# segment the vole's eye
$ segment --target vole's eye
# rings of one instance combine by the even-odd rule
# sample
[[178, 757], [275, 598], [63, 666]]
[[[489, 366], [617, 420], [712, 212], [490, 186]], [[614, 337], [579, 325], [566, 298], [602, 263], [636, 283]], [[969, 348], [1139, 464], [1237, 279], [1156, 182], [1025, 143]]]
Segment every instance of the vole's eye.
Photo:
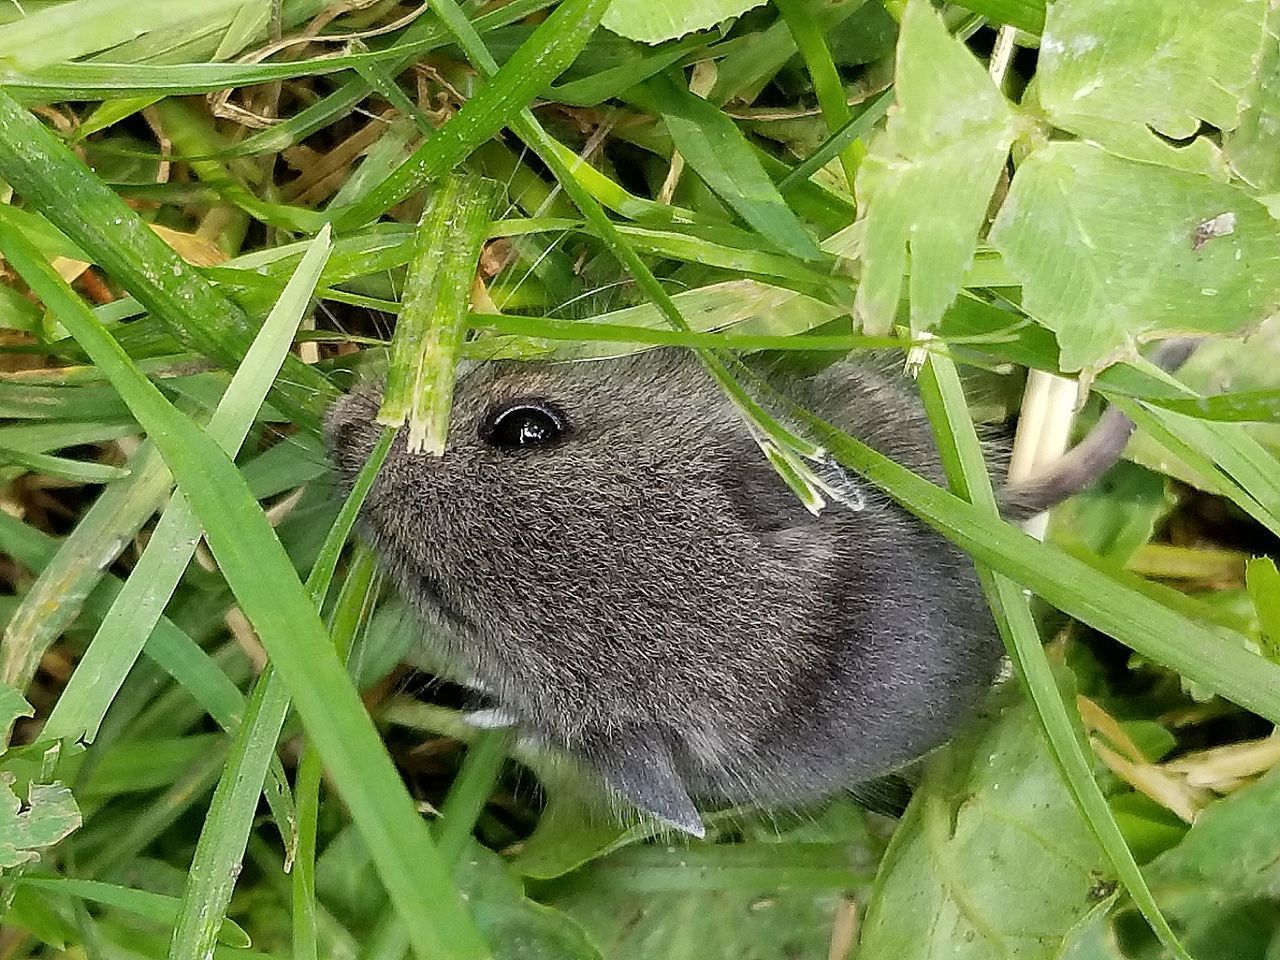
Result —
[[491, 446], [503, 449], [515, 449], [550, 444], [561, 438], [568, 428], [568, 423], [563, 413], [553, 404], [548, 401], [539, 399], [521, 399], [495, 406], [488, 411], [480, 427], [480, 438]]

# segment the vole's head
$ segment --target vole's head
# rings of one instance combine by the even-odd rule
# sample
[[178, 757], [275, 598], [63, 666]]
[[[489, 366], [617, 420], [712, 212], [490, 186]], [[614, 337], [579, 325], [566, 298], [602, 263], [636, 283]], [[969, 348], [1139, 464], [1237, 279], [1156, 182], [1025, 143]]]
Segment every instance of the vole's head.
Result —
[[[660, 351], [620, 360], [557, 364], [505, 363], [480, 366], [457, 383], [445, 452], [441, 458], [407, 452], [402, 431], [364, 507], [365, 527], [404, 589], [409, 578], [417, 578], [428, 598], [464, 620], [498, 613], [519, 618], [549, 604], [565, 611], [619, 602], [621, 584], [635, 583], [636, 600], [659, 598], [675, 571], [704, 563], [708, 538], [722, 537], [717, 553], [732, 547], [722, 539], [732, 528], [737, 467], [755, 448], [734, 410], [692, 357], [681, 351]], [[339, 475], [348, 483], [364, 463], [382, 430], [374, 421], [382, 397], [378, 385], [370, 383], [338, 402], [327, 419], [327, 440]]]

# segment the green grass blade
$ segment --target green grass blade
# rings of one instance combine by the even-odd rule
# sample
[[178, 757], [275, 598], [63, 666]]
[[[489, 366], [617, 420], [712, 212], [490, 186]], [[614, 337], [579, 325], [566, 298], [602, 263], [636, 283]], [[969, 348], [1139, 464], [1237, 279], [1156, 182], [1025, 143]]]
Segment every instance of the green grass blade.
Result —
[[[332, 212], [335, 228], [345, 232], [372, 221], [434, 177], [449, 170], [524, 110], [533, 97], [551, 83], [577, 56], [597, 26], [610, 0], [564, 0], [505, 64], [461, 110], [376, 188], [354, 205]], [[464, 17], [468, 30], [475, 30]]]
[[[299, 762], [295, 790], [297, 806], [297, 847], [292, 868], [291, 887], [293, 960], [317, 960], [319, 953], [317, 929], [316, 859], [322, 761], [312, 745], [308, 743]], [[358, 546], [334, 608], [331, 629], [334, 645], [342, 659], [346, 661], [353, 637], [363, 621], [376, 594], [375, 580], [376, 560], [369, 548]]]
[[269, 664], [256, 684], [215, 791], [198, 840], [168, 951], [170, 960], [210, 956], [239, 872], [257, 803], [289, 704], [287, 688]]
[[314, 605], [268, 521], [235, 466], [207, 434], [181, 415], [138, 370], [93, 315], [21, 235], [0, 217], [0, 250], [108, 377], [160, 449], [206, 531], [206, 539], [243, 612], [253, 626], [293, 698], [304, 725], [344, 797], [389, 894], [407, 924], [415, 951], [423, 958], [481, 958], [487, 955], [441, 860], [360, 699], [330, 643]]
[[[161, 617], [144, 648], [146, 655], [184, 687], [223, 729], [232, 730], [239, 724], [244, 705], [244, 698], [240, 691], [205, 651], [187, 634], [166, 618]], [[59, 554], [58, 540], [0, 510], [0, 550], [33, 572], [42, 572]], [[113, 575], [105, 577], [85, 601], [84, 610], [89, 616], [101, 620], [112, 606], [122, 587], [118, 579]], [[42, 732], [47, 736], [52, 715]]]
[[[0, 88], [0, 175], [29, 205], [46, 217], [120, 283], [180, 342], [230, 370], [238, 366], [256, 331], [242, 310], [174, 252], [129, 206], [27, 110]], [[321, 373], [291, 356], [272, 390], [272, 402], [304, 428], [318, 433], [321, 412], [337, 393]]]
[[512, 736], [508, 729], [485, 730], [470, 744], [463, 764], [442, 805], [442, 815], [437, 840], [441, 855], [448, 863], [456, 863], [463, 852], [485, 804], [493, 790], [494, 785], [511, 745]]
[[[801, 0], [772, 0], [780, 11], [807, 66], [818, 102], [829, 131], [833, 134], [852, 125], [846, 92], [822, 30]], [[857, 169], [866, 150], [855, 138], [839, 151], [840, 162], [850, 194], [853, 194]]]
[[103, 577], [105, 570], [163, 502], [172, 481], [159, 452], [149, 442], [141, 447], [126, 461], [130, 476], [107, 485], [62, 544], [55, 558], [42, 570], [6, 626], [4, 647], [0, 650], [2, 682], [23, 690], [34, 676], [43, 655], [78, 614], [86, 598]]
[[815, 173], [856, 141], [864, 139], [887, 113], [889, 107], [894, 101], [894, 90], [890, 88], [868, 103], [860, 113], [840, 126], [807, 158], [777, 182], [785, 197], [791, 185], [807, 181]]
[[130, 476], [128, 469], [94, 462], [80, 461], [64, 457], [40, 453], [31, 453], [0, 447], [0, 466], [17, 466], [31, 472], [59, 478], [82, 484], [106, 483]]
[[[1160, 940], [1178, 960], [1191, 960], [1159, 908], [1094, 777], [1076, 721], [1064, 701], [1043, 648], [1028, 600], [1020, 586], [980, 564], [977, 571], [1007, 650], [1023, 680], [1051, 752], [1082, 815], [1089, 824], [1123, 884]], [[939, 442], [948, 479], [954, 491], [992, 519], [998, 521], [998, 509], [987, 466], [959, 378], [950, 360], [932, 353], [921, 373], [921, 390]]]
[[677, 149], [691, 167], [717, 195], [775, 248], [806, 261], [823, 260], [824, 256], [764, 170], [753, 149], [736, 123], [713, 104], [678, 86], [665, 74], [645, 82], [641, 103], [662, 115]]
[[436, 457], [443, 454], [455, 379], [454, 371], [466, 331], [472, 282], [499, 188], [495, 182], [476, 177], [450, 174], [438, 180], [419, 222], [414, 257], [410, 264], [392, 346], [385, 392], [378, 421], [396, 427], [408, 422], [407, 447], [411, 452], [423, 451]]
[[[172, 923], [179, 910], [180, 902], [177, 898], [147, 891], [128, 888], [104, 882], [84, 879], [24, 876], [20, 881], [22, 885], [68, 895], [92, 902], [124, 910], [146, 918], [164, 923]], [[232, 921], [226, 920], [220, 925], [217, 940], [234, 947], [247, 948], [252, 944], [246, 932]]]
[[[72, 738], [92, 742], [111, 702], [123, 683], [174, 592], [190, 560], [200, 536], [200, 524], [185, 498], [175, 497], [164, 512], [146, 548], [66, 686], [44, 729], [44, 735], [53, 739]], [[234, 455], [243, 443], [291, 344], [331, 247], [327, 228], [315, 239], [234, 377], [207, 427], [209, 435], [228, 453]]]

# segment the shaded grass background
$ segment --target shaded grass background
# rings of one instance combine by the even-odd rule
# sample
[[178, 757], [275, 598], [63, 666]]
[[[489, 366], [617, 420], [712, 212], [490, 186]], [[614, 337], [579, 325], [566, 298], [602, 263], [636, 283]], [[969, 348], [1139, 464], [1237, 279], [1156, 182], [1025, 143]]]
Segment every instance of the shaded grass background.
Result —
[[[477, 5], [435, 0], [429, 13], [387, 2], [338, 12], [300, 3], [210, 6], [197, 25], [170, 26], [158, 4], [37, 6], [0, 29], [0, 170], [13, 192], [0, 220], [4, 350], [0, 548], [6, 558], [4, 679], [33, 705], [2, 761], [33, 809], [62, 824], [42, 836], [19, 818], [18, 848], [45, 852], [40, 863], [5, 863], [3, 955], [202, 956], [506, 956], [849, 956], [891, 825], [843, 801], [790, 815], [716, 815], [709, 844], [656, 846], [646, 825], [616, 825], [575, 774], [526, 746], [461, 726], [444, 665], [430, 662], [393, 598], [382, 596], [367, 553], [337, 562], [354, 503], [340, 516], [315, 433], [324, 407], [381, 349], [413, 271], [414, 229], [434, 177], [456, 167], [497, 181], [506, 195], [487, 232], [464, 356], [586, 356], [646, 343], [686, 344], [767, 427], [802, 493], [804, 443], [767, 417], [723, 351], [772, 349], [810, 366], [850, 349], [909, 341], [861, 336], [847, 317], [855, 280], [817, 243], [853, 222], [852, 176], [890, 97], [896, 5], [789, 2], [749, 13], [731, 27], [648, 48], [597, 29], [601, 0]], [[1180, 384], [1138, 364], [1105, 370], [1095, 385], [1143, 426], [1132, 455], [1177, 477], [1132, 464], [1058, 514], [1051, 546], [1035, 546], [992, 518], [965, 433], [973, 419], [1007, 420], [1021, 380], [1008, 364], [1055, 370], [1057, 344], [1018, 312], [1015, 283], [985, 254], [939, 330], [967, 383], [939, 356], [929, 361], [926, 395], [970, 506], [831, 436], [828, 445], [981, 560], [1052, 753], [1025, 716], [1025, 747], [1044, 763], [1001, 772], [1057, 786], [1056, 757], [1080, 809], [1065, 829], [1100, 839], [1094, 928], [1078, 927], [1089, 905], [1052, 894], [1053, 874], [984, 907], [1002, 929], [1076, 930], [1129, 930], [1100, 956], [1155, 956], [1160, 948], [1129, 927], [1121, 880], [1171, 950], [1180, 950], [1158, 904], [1201, 956], [1266, 956], [1276, 926], [1263, 919], [1226, 944], [1211, 933], [1230, 909], [1178, 902], [1175, 857], [1193, 815], [1272, 788], [1251, 782], [1274, 762], [1267, 722], [1280, 719], [1280, 668], [1253, 651], [1275, 649], [1276, 574], [1269, 560], [1276, 522], [1274, 435], [1232, 421], [1274, 419], [1276, 384], [1259, 371], [1253, 390], [1202, 401], [1210, 380]], [[1001, 22], [1036, 30], [1044, 12], [1022, 2], [948, 8], [947, 23], [982, 53]], [[911, 949], [1002, 956], [1001, 937], [918, 930], [901, 914]], [[876, 881], [878, 916], [894, 913], [893, 887], [928, 888], [897, 855]], [[1041, 608], [1036, 623], [1017, 583], [1146, 658]], [[72, 790], [37, 803], [25, 788], [57, 780]], [[1032, 913], [1028, 898], [1047, 891], [1059, 907], [1050, 920]], [[1148, 890], [1137, 867], [1152, 864], [1169, 885]], [[132, 40], [115, 34], [120, 16], [148, 27]], [[1229, 345], [1216, 353], [1218, 366], [1248, 367]], [[869, 931], [862, 956], [895, 955]], [[1233, 885], [1189, 855], [1205, 884]], [[213, 62], [260, 49], [274, 62]], [[453, 263], [454, 283], [471, 285], [473, 264]], [[1065, 663], [1087, 702], [1083, 729]], [[237, 403], [240, 435], [218, 420]], [[1012, 67], [1019, 83], [1035, 68], [1029, 55]], [[198, 517], [212, 556], [189, 529]], [[366, 704], [391, 750], [377, 744]], [[1061, 630], [1048, 659], [1039, 642]]]

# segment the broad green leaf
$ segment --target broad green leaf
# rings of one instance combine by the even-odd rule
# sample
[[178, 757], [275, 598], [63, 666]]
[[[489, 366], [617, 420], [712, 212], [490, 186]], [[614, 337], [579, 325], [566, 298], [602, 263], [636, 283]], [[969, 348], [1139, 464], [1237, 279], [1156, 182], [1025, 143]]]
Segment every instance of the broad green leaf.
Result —
[[627, 38], [651, 44], [681, 37], [691, 32], [708, 28], [762, 4], [764, 0], [671, 0], [646, 0], [642, 2], [627, 2], [613, 2], [601, 22], [606, 28]]
[[1275, 221], [1262, 205], [1237, 188], [1190, 173], [1117, 158], [1085, 143], [1055, 143], [1032, 154], [1020, 167], [991, 234], [991, 241], [1022, 285], [1024, 310], [1057, 333], [1063, 371], [1097, 368], [1133, 352], [1136, 342], [1188, 332], [1234, 332], [1259, 323], [1280, 305], [1280, 242]]
[[1280, 190], [1280, 151], [1277, 147], [1277, 133], [1280, 129], [1280, 11], [1268, 3], [1266, 13], [1266, 26], [1259, 63], [1251, 85], [1246, 92], [1244, 108], [1237, 127], [1224, 135], [1223, 147], [1227, 161], [1233, 173], [1261, 192], [1272, 193]]
[[1122, 463], [1111, 470], [1094, 488], [1077, 495], [1055, 509], [1050, 519], [1050, 541], [1065, 548], [1080, 544], [1093, 553], [1122, 564], [1128, 561], [1135, 551], [1150, 540], [1158, 522], [1168, 514], [1175, 502], [1165, 478], [1136, 464]]
[[1063, 784], [1028, 705], [1017, 701], [1013, 689], [996, 693], [988, 717], [927, 762], [922, 781], [884, 859], [863, 930], [859, 960], [899, 960], [906, 957], [950, 957], [959, 960], [1016, 957], [1020, 960], [1054, 960], [1064, 934], [1113, 889], [1104, 854]]
[[[1269, 954], [1265, 944], [1275, 941], [1274, 897], [1280, 878], [1280, 849], [1275, 832], [1267, 828], [1280, 797], [1280, 771], [1275, 770], [1204, 809], [1182, 841], [1152, 861], [1144, 871], [1161, 903], [1177, 924], [1189, 950], [1197, 960], [1264, 960]], [[1093, 918], [1067, 941], [1060, 960], [1159, 960], [1164, 954], [1152, 938], [1135, 936], [1124, 906]]]
[[1203, 120], [1224, 131], [1235, 128], [1258, 68], [1264, 35], [1263, 20], [1267, 4], [1261, 0], [1200, 0], [1194, 3], [1164, 3], [1159, 0], [1066, 0], [1049, 5], [1036, 80], [1040, 104], [1056, 125], [1090, 139], [1119, 154], [1224, 176], [1224, 168], [1216, 147], [1203, 137], [1185, 148], [1174, 148], [1158, 137], [1184, 141], [1194, 136]]
[[910, 275], [910, 326], [917, 331], [934, 326], [957, 295], [971, 261], [993, 189], [1019, 126], [1014, 114], [979, 62], [950, 34], [926, 0], [911, 0], [904, 17], [897, 55], [896, 98], [886, 130], [873, 140], [857, 176], [857, 193], [864, 207], [861, 216], [863, 274], [855, 302], [867, 333], [886, 332], [897, 314], [905, 276]]
[[611, 960], [785, 960], [796, 957], [826, 957], [838, 915], [850, 909], [847, 898], [866, 886], [870, 877], [857, 846], [847, 843], [803, 843], [779, 838], [779, 842], [756, 842], [728, 845], [659, 845], [629, 848], [594, 862], [550, 886], [550, 903], [578, 921]]
[[0, 742], [7, 743], [14, 723], [20, 718], [33, 716], [34, 712], [21, 693], [12, 686], [0, 684]]

